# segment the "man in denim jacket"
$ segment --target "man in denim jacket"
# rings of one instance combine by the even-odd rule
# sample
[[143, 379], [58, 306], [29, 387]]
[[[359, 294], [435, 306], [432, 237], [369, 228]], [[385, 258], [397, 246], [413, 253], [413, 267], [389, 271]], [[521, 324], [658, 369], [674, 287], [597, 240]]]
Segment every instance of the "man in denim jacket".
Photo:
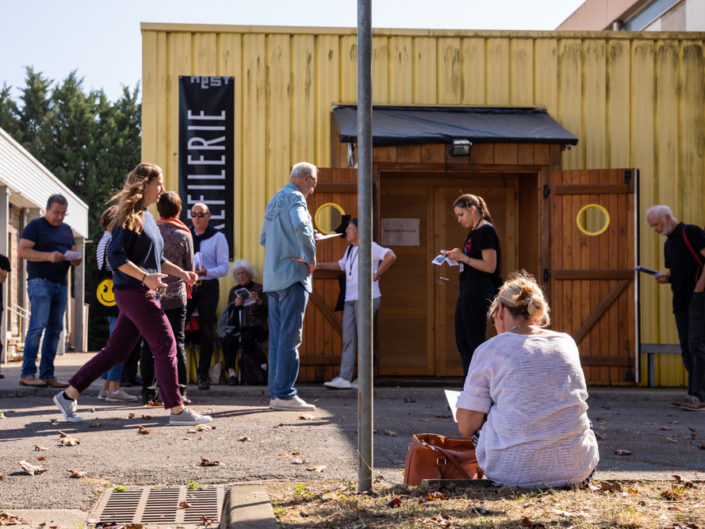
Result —
[[705, 232], [698, 226], [678, 222], [669, 207], [664, 205], [658, 205], [647, 209], [647, 221], [652, 229], [667, 238], [664, 248], [666, 266], [671, 272], [657, 274], [656, 279], [660, 284], [670, 283], [673, 293], [673, 306], [684, 365], [688, 373], [688, 395], [685, 400], [673, 402], [673, 406], [692, 411], [705, 411], [705, 275], [702, 268], [705, 263]]
[[311, 410], [316, 408], [299, 397], [294, 386], [298, 375], [299, 365], [298, 349], [302, 340], [303, 318], [312, 284], [311, 275], [315, 269], [316, 255], [314, 231], [311, 217], [305, 199], [313, 193], [317, 183], [318, 167], [306, 162], [300, 162], [292, 168], [289, 182], [272, 197], [266, 207], [264, 221], [260, 237], [260, 244], [265, 247], [265, 261], [263, 275], [263, 290], [268, 294], [269, 308], [269, 358], [268, 381], [271, 408], [279, 410]]

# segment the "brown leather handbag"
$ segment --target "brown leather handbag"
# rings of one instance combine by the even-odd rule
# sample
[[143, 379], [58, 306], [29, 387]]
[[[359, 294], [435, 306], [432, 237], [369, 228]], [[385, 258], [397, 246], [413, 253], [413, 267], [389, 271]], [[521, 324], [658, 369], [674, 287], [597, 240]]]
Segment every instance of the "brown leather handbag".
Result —
[[483, 475], [476, 458], [474, 445], [471, 439], [447, 437], [436, 434], [423, 433], [425, 434], [414, 434], [406, 456], [404, 471], [404, 485], [419, 486], [424, 479], [480, 479]]

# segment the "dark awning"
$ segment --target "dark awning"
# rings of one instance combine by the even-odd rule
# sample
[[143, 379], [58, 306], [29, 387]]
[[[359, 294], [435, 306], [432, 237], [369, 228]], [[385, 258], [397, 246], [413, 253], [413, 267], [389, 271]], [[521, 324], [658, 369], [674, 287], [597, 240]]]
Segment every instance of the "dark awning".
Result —
[[[535, 108], [419, 107], [384, 106], [373, 106], [372, 118], [373, 144], [377, 146], [428, 143], [449, 143], [455, 139], [466, 139], [476, 143], [551, 143], [577, 145], [578, 138], [565, 129], [548, 114], [545, 109]], [[357, 109], [355, 105], [334, 105], [333, 110], [339, 132], [339, 142], [357, 142]]]

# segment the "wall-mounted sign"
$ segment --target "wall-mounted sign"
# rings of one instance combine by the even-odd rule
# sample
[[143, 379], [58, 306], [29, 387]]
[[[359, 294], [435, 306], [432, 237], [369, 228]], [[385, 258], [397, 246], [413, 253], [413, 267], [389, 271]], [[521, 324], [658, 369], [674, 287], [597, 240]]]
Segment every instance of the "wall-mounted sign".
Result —
[[225, 235], [229, 248], [229, 258], [233, 259], [233, 228], [234, 224], [233, 203], [234, 155], [234, 77], [208, 76], [179, 76], [179, 192], [183, 205], [181, 217], [185, 221], [190, 218], [191, 207], [196, 203], [206, 203], [211, 213], [211, 225]]
[[382, 246], [420, 246], [420, 220], [417, 218], [383, 218], [381, 221], [381, 242]]

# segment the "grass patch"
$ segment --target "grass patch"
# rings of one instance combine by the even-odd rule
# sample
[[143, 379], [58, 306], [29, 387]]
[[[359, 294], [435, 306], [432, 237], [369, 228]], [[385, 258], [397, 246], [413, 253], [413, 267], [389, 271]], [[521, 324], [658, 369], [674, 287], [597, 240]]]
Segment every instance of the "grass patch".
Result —
[[371, 494], [359, 494], [352, 490], [349, 482], [270, 483], [266, 485], [279, 527], [283, 529], [413, 529], [478, 527], [483, 528], [556, 528], [585, 529], [608, 528], [641, 529], [705, 529], [705, 500], [702, 483], [692, 483], [684, 488], [682, 481], [594, 482], [593, 488], [577, 490], [513, 490], [508, 488], [456, 487], [409, 488], [398, 485], [392, 486], [376, 483]]

